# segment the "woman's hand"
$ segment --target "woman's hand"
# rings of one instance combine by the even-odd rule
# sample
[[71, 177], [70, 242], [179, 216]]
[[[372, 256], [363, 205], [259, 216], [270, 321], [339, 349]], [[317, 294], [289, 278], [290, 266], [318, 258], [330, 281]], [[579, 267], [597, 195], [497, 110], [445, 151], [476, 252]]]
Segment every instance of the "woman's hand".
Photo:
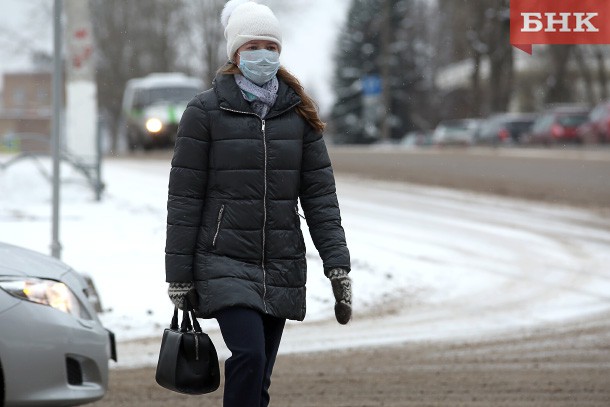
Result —
[[337, 321], [341, 324], [347, 324], [351, 318], [352, 312], [352, 299], [351, 280], [346, 269], [336, 268], [326, 273], [327, 277], [330, 279], [333, 292], [336, 301], [335, 306], [335, 314]]
[[168, 293], [170, 299], [175, 306], [181, 310], [185, 310], [185, 300], [187, 295], [191, 289], [194, 289], [194, 285], [193, 282], [169, 282]]

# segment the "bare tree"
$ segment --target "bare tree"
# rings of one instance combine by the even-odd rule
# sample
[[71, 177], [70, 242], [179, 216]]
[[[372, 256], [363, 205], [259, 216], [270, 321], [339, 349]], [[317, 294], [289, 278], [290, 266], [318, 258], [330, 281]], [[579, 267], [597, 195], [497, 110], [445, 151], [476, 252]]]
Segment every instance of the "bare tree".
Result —
[[178, 52], [177, 39], [185, 26], [180, 19], [183, 0], [91, 0], [94, 29], [97, 45], [97, 66], [96, 79], [98, 86], [98, 98], [99, 104], [106, 117], [113, 136], [112, 147], [114, 151], [117, 147], [117, 132], [121, 110], [122, 95], [127, 80], [154, 72], [165, 72], [175, 70], [179, 65], [177, 59]]
[[574, 45], [554, 45], [549, 47], [548, 51], [549, 65], [549, 69], [547, 73], [546, 86], [546, 103], [560, 103], [572, 101], [573, 94], [572, 93], [573, 85], [569, 73], [569, 62], [573, 55]]
[[[461, 110], [473, 116], [483, 115], [495, 111], [503, 111], [508, 107], [513, 87], [513, 51], [508, 40], [510, 33], [510, 25], [509, 0], [438, 0], [438, 11], [440, 15], [440, 36], [443, 40], [439, 49], [439, 53], [444, 60], [439, 59], [440, 64], [447, 64], [467, 60], [471, 61], [472, 71], [470, 76], [471, 85], [467, 91], [468, 108]], [[483, 81], [482, 74], [482, 67], [484, 62], [489, 62], [489, 77], [487, 81]]]
[[471, 55], [473, 35], [469, 32], [474, 29], [476, 34], [477, 25], [473, 23], [473, 18], [478, 21], [479, 17], [474, 17], [472, 13], [473, 9], [469, 4], [470, 0], [437, 0], [435, 21], [437, 32], [437, 41], [435, 45], [438, 63], [442, 66], [450, 63], [467, 59]]
[[192, 71], [203, 78], [205, 83], [210, 85], [218, 68], [227, 61], [224, 34], [224, 30], [220, 22], [220, 15], [227, 0], [194, 0], [187, 3], [184, 9], [186, 23], [188, 28], [185, 33], [186, 39], [186, 43], [190, 45], [180, 50], [182, 54], [181, 59]]
[[486, 10], [487, 18], [487, 23], [490, 27], [488, 41], [488, 54], [490, 61], [490, 112], [499, 112], [507, 110], [511, 97], [513, 86], [513, 48], [507, 39], [510, 37], [510, 11], [509, 0], [493, 0], [494, 6], [490, 4]]
[[34, 60], [43, 57], [52, 57], [52, 49], [53, 11], [53, 3], [45, 0], [32, 0], [22, 6], [27, 16], [27, 25], [26, 29], [1, 25], [0, 28], [0, 48], [4, 57], [18, 56], [21, 57], [25, 56], [30, 57]]
[[596, 46], [595, 49], [595, 55], [597, 60], [598, 76], [599, 85], [600, 91], [600, 99], [607, 100], [609, 96], [608, 69], [606, 65], [606, 61], [610, 53], [609, 52], [608, 46]]
[[574, 47], [574, 57], [581, 77], [584, 83], [584, 87], [585, 89], [587, 102], [592, 106], [595, 102], [596, 98], [593, 80], [593, 76], [590, 69], [588, 64], [586, 62], [592, 54], [588, 48], [584, 46], [579, 47]]
[[466, 21], [470, 20], [465, 36], [468, 42], [470, 58], [472, 62], [471, 85], [471, 116], [481, 116], [484, 112], [483, 105], [485, 101], [484, 96], [485, 87], [483, 85], [481, 77], [481, 68], [484, 56], [488, 54], [489, 50], [488, 40], [489, 30], [487, 11], [486, 7], [477, 7], [470, 10]]

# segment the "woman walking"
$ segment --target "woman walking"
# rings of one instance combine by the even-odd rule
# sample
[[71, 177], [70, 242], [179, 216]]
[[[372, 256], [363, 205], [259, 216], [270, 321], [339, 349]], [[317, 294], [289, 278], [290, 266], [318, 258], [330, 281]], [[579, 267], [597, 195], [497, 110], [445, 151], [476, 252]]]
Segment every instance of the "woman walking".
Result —
[[341, 222], [333, 172], [322, 134], [324, 128], [312, 100], [304, 91], [298, 80], [279, 64], [282, 47], [280, 24], [268, 6], [246, 0], [231, 0], [226, 4], [221, 17], [227, 41], [228, 62], [218, 73], [211, 89], [196, 96], [185, 110], [178, 131], [169, 182], [166, 254], [166, 277], [170, 299], [182, 309], [186, 294], [196, 292], [198, 317], [216, 318], [231, 356], [225, 363], [224, 407], [268, 407], [271, 375], [286, 319], [302, 321], [305, 316], [305, 297], [306, 269], [305, 246], [300, 227], [299, 200], [313, 241], [323, 261], [325, 275], [329, 278], [335, 299], [335, 312], [338, 322], [345, 324], [351, 319], [351, 300], [350, 259]]

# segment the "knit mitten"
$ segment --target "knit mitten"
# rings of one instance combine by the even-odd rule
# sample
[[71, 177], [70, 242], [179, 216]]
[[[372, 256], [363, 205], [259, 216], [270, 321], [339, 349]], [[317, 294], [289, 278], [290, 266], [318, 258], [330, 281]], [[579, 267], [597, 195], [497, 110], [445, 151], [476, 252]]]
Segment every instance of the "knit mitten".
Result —
[[185, 306], [185, 299], [189, 291], [194, 288], [193, 282], [169, 282], [168, 293], [169, 297], [173, 304], [181, 310], [184, 310]]
[[333, 292], [336, 301], [334, 309], [337, 321], [341, 324], [347, 324], [351, 318], [352, 312], [352, 299], [351, 280], [346, 269], [335, 268], [327, 272], [325, 272], [326, 276], [330, 279]]

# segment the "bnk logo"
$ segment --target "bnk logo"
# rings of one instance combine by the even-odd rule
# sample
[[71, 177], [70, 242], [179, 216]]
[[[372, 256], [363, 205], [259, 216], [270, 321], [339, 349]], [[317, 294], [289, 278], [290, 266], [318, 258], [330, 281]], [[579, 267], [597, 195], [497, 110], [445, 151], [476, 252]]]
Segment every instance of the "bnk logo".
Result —
[[[595, 17], [599, 16], [599, 13], [557, 13], [549, 12], [547, 13], [521, 13], [524, 23], [524, 27], [520, 30], [523, 32], [539, 32], [543, 30], [546, 32], [599, 32], [598, 28], [592, 24], [591, 20]], [[543, 14], [546, 19], [543, 21]]]
[[610, 44], [610, 0], [511, 0], [511, 36], [510, 40], [512, 45], [531, 54], [533, 44]]

